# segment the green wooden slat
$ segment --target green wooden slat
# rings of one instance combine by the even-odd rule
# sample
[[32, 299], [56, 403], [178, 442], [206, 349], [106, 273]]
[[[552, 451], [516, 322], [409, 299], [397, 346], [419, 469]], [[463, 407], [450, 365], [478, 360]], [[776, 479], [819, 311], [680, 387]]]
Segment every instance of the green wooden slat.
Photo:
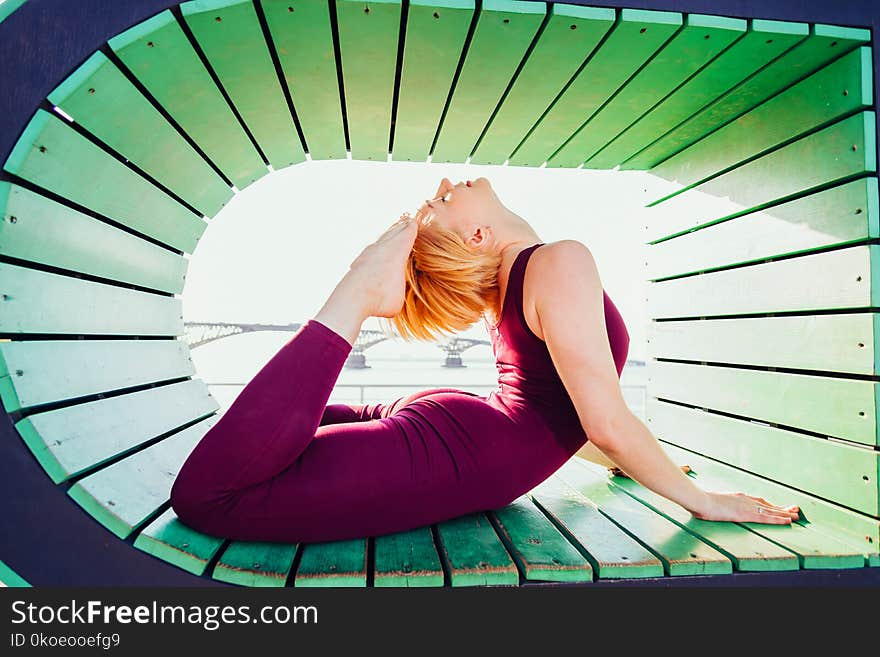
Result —
[[169, 508], [139, 533], [133, 544], [137, 548], [197, 575], [201, 575], [210, 561], [224, 543], [224, 539], [196, 532], [179, 520], [173, 510]]
[[614, 9], [589, 7], [554, 3], [550, 5], [550, 17], [538, 40], [504, 100], [480, 141], [470, 160], [472, 164], [503, 164], [528, 131], [563, 88], [613, 25], [615, 18]]
[[236, 187], [241, 190], [268, 173], [267, 168], [177, 21], [170, 10], [165, 10], [110, 39], [108, 44], [128, 68]]
[[619, 165], [653, 141], [745, 79], [789, 48], [806, 37], [809, 31], [808, 24], [761, 20], [751, 20], [746, 34], [636, 122], [613, 140], [584, 164], [585, 168], [609, 169]]
[[303, 555], [299, 563], [294, 580], [294, 587], [366, 587], [367, 576], [366, 549], [366, 537], [336, 541], [302, 544]]
[[142, 524], [163, 504], [168, 501], [172, 485], [181, 465], [195, 446], [217, 419], [213, 416], [174, 434], [78, 481], [68, 490], [68, 494], [95, 519], [121, 538], [125, 538], [135, 529]]
[[496, 520], [509, 551], [527, 580], [538, 581], [569, 581], [590, 582], [593, 578], [593, 570], [589, 562], [565, 537], [534, 504], [527, 496], [522, 496], [507, 506], [492, 512]]
[[246, 541], [234, 541], [229, 544], [214, 567], [212, 575], [214, 579], [248, 587], [284, 587], [292, 566], [297, 547], [296, 543], [291, 544], [268, 542]]
[[651, 245], [646, 254], [647, 263], [646, 276], [652, 280], [677, 275], [693, 273], [727, 265], [757, 262], [770, 257], [803, 253], [815, 249], [880, 237], [880, 207], [876, 177], [871, 176], [833, 187], [807, 196], [711, 224], [701, 229]]
[[0, 254], [177, 294], [183, 291], [187, 260], [168, 250], [17, 185], [0, 182], [0, 210], [3, 219], [0, 223]]
[[205, 221], [87, 139], [76, 132], [61, 119], [42, 109], [36, 112], [3, 167], [7, 171], [177, 249], [191, 253], [207, 225]]
[[39, 340], [0, 342], [0, 398], [8, 413], [42, 404], [171, 379], [193, 376], [195, 371], [186, 343], [181, 340]]
[[662, 136], [622, 164], [620, 169], [637, 169], [648, 170], [722, 125], [759, 104], [790, 85], [847, 52], [870, 41], [870, 30], [829, 26], [818, 24], [812, 27], [810, 35], [769, 64]]
[[568, 141], [548, 159], [547, 166], [575, 168], [582, 164], [630, 125], [649, 112], [654, 105], [715, 57], [718, 53], [744, 34], [747, 24], [745, 20], [698, 14], [688, 14], [684, 20], [684, 27], [674, 35], [638, 73]]
[[197, 152], [101, 51], [97, 51], [48, 95], [49, 101], [60, 108], [78, 124], [207, 216], [214, 216], [233, 195], [232, 190]]
[[547, 4], [520, 0], [484, 0], [480, 8], [476, 26], [431, 156], [433, 163], [448, 162], [464, 162], [472, 152], [479, 137], [509, 84], [543, 21], [547, 11]]
[[387, 162], [400, 21], [401, 0], [373, 0], [367, 3], [357, 0], [337, 0], [335, 4], [338, 24], [339, 41], [351, 159]]
[[262, 6], [290, 96], [303, 132], [311, 160], [332, 159], [346, 159], [346, 153], [340, 96], [330, 18], [330, 4], [324, 0], [299, 0], [294, 4], [286, 0], [262, 0]]
[[651, 363], [648, 374], [648, 389], [651, 396], [753, 418], [764, 422], [775, 423], [819, 433], [831, 437], [872, 446], [880, 445], [875, 400], [877, 383], [866, 380], [739, 368], [657, 361]]
[[723, 315], [727, 314], [856, 308], [880, 305], [880, 297], [871, 276], [880, 265], [880, 245], [865, 245], [685, 277], [650, 283], [648, 295], [648, 313], [653, 318]]
[[0, 333], [114, 334], [159, 335], [173, 336], [182, 334], [183, 327], [180, 298], [168, 297], [36, 270], [0, 262]]
[[595, 504], [569, 485], [557, 475], [553, 475], [533, 489], [529, 494], [537, 504], [553, 517], [563, 533], [590, 562], [598, 579], [659, 577], [664, 575], [663, 565], [655, 555], [601, 513]]
[[[22, 577], [4, 562], [0, 560], [0, 584], [9, 587], [30, 587], [31, 585]], [[0, 11], [2, 11], [2, 7], [0, 7]]]
[[559, 477], [587, 497], [599, 507], [600, 511], [649, 548], [662, 560], [665, 573], [671, 576], [721, 574], [731, 573], [733, 569], [731, 561], [722, 553], [658, 513], [635, 500], [610, 483], [607, 475], [589, 471], [573, 463], [567, 463], [556, 473]]
[[439, 523], [437, 527], [440, 537], [440, 544], [439, 548], [449, 567], [452, 586], [517, 586], [519, 582], [518, 570], [485, 514], [481, 513], [470, 513]]
[[15, 426], [27, 445], [54, 482], [58, 483], [137, 447], [150, 439], [176, 429], [182, 425], [215, 412], [219, 408], [203, 381], [196, 379], [84, 403], [41, 413], [31, 414], [18, 421]]
[[686, 185], [696, 184], [714, 176], [718, 172], [826, 123], [859, 110], [869, 108], [873, 103], [872, 64], [872, 48], [863, 46], [851, 52], [749, 111], [653, 168], [652, 174]]
[[666, 441], [756, 474], [808, 492], [864, 513], [880, 516], [878, 501], [878, 475], [880, 471], [880, 461], [876, 450], [795, 432], [752, 421], [730, 417], [648, 398], [646, 406], [647, 424], [654, 434]]
[[856, 374], [879, 374], [880, 368], [874, 348], [874, 335], [880, 335], [880, 327], [874, 328], [878, 320], [877, 313], [848, 313], [815, 315], [649, 322], [647, 346], [650, 357], [841, 372]]
[[279, 80], [253, 3], [249, 0], [193, 0], [180, 5], [183, 17], [207, 57], [212, 68], [267, 159], [275, 170], [305, 161], [305, 154]]
[[540, 166], [577, 130], [594, 114], [596, 110], [642, 66], [682, 25], [682, 15], [678, 13], [641, 10], [623, 9], [611, 33], [567, 87], [509, 159], [509, 165]]
[[4, 20], [22, 5], [23, 5], [26, 0], [3, 0], [0, 3], [0, 23]]
[[401, 75], [395, 120], [392, 153], [392, 160], [426, 162], [441, 118], [473, 16], [474, 0], [411, 0], [407, 17]]
[[442, 567], [430, 528], [426, 526], [403, 532], [376, 536], [374, 542], [374, 587], [404, 587], [443, 586], [444, 582]]
[[[875, 112], [861, 112], [773, 151], [679, 194], [652, 203], [645, 239], [652, 241], [683, 232], [714, 221], [719, 217], [743, 213], [782, 199], [807, 192], [818, 186], [876, 171]], [[707, 197], [713, 197], [711, 204], [707, 203]]]

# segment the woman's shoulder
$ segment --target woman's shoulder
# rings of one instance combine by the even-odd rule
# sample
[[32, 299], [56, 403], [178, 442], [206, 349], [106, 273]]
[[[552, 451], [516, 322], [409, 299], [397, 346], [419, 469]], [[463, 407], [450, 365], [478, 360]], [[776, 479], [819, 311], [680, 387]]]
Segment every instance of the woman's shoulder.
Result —
[[529, 262], [534, 262], [530, 272], [540, 278], [571, 278], [573, 274], [581, 273], [589, 275], [597, 271], [592, 252], [583, 242], [572, 239], [565, 239], [547, 243], [534, 250]]

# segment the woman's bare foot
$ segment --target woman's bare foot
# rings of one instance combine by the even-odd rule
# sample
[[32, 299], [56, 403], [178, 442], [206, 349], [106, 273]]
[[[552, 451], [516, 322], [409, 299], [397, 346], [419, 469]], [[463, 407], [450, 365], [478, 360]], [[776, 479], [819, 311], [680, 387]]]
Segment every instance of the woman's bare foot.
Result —
[[[629, 478], [631, 477], [618, 467], [614, 466], [607, 469], [612, 476], [617, 476], [625, 478]], [[686, 474], [691, 471], [690, 465], [682, 465], [681, 467], [682, 471]]]

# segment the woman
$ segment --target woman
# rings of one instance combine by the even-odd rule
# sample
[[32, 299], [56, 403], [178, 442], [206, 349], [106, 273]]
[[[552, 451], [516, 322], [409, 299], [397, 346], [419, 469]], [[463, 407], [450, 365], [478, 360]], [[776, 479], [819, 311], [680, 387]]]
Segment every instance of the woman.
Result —
[[[476, 511], [501, 508], [546, 479], [576, 452], [625, 472], [650, 489], [682, 505], [698, 518], [788, 524], [799, 515], [797, 506], [780, 507], [746, 494], [703, 491], [669, 458], [645, 425], [626, 407], [619, 383], [630, 340], [622, 319], [604, 290], [589, 249], [573, 239], [544, 244], [528, 223], [501, 203], [486, 177], [454, 185], [444, 177], [435, 198], [425, 203], [413, 218], [405, 214], [356, 258], [319, 311], [269, 360], [198, 443], [181, 468], [171, 491], [171, 505], [182, 522], [204, 533], [240, 540], [316, 542], [397, 533]], [[325, 405], [366, 317], [389, 318], [403, 338], [427, 339], [467, 328], [482, 319], [490, 333], [499, 373], [499, 388], [486, 397], [448, 388], [426, 389], [387, 404]]]

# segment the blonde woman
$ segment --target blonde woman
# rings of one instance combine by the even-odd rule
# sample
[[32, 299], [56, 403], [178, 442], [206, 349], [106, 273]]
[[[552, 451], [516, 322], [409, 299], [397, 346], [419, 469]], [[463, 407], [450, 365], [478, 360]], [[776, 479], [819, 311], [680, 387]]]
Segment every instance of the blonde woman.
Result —
[[[486, 177], [454, 184], [444, 177], [436, 194], [412, 217], [404, 215], [356, 258], [314, 318], [308, 320], [254, 377], [188, 456], [173, 485], [170, 502], [181, 521], [202, 532], [238, 540], [317, 542], [395, 533], [473, 512], [503, 507], [544, 480], [576, 453], [623, 472], [703, 519], [789, 524], [799, 515], [797, 506], [781, 507], [747, 494], [704, 491], [669, 458], [649, 430], [625, 405], [619, 382], [630, 340], [622, 318], [605, 291], [588, 247], [572, 239], [545, 244], [526, 221], [501, 203]], [[498, 388], [485, 397], [446, 387], [425, 390], [382, 404], [326, 404], [366, 317], [388, 318], [404, 339], [430, 339], [484, 322], [491, 338], [498, 371]]]

